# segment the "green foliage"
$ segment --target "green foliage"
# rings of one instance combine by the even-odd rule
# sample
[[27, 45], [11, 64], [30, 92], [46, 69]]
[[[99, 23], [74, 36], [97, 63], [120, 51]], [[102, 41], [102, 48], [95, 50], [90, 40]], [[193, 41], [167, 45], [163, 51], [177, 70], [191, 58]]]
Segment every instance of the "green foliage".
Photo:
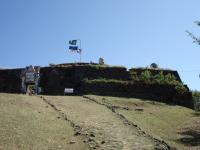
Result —
[[138, 81], [139, 79], [139, 81], [147, 84], [151, 84], [166, 85], [174, 86], [174, 87], [179, 93], [183, 93], [187, 91], [187, 90], [183, 84], [184, 83], [179, 82], [174, 75], [173, 75], [169, 73], [166, 75], [165, 76], [161, 70], [158, 74], [154, 75], [152, 75], [152, 73], [148, 70], [146, 70], [142, 72], [141, 75], [138, 75], [135, 71], [131, 71], [131, 77], [133, 81]]
[[175, 88], [179, 93], [183, 93], [187, 91], [187, 90], [183, 84], [177, 81], [178, 82], [173, 82], [175, 83], [174, 86], [175, 84]]
[[192, 91], [192, 95], [194, 103], [194, 108], [196, 111], [200, 111], [200, 91], [194, 90], [196, 91]]
[[99, 69], [105, 67], [110, 67], [106, 65], [93, 64], [89, 64], [88, 66], [92, 68]]
[[111, 66], [104, 64], [105, 65], [95, 64], [89, 64], [88, 66], [92, 68], [98, 69], [103, 68], [115, 68], [118, 69], [116, 68], [123, 69], [127, 69], [123, 66]]
[[161, 85], [162, 84], [166, 84], [167, 83], [166, 78], [163, 73], [162, 71], [160, 72], [153, 77], [154, 82], [160, 84]]
[[131, 79], [135, 80], [139, 80], [139, 78], [136, 72], [134, 71], [130, 71]]
[[193, 100], [194, 99], [200, 98], [200, 91], [194, 90], [196, 91], [192, 91]]
[[176, 77], [173, 75], [169, 73], [166, 75], [165, 74], [165, 79], [167, 83], [171, 83], [172, 82], [177, 81]]
[[123, 81], [114, 79], [109, 79], [101, 78], [89, 80], [86, 78], [82, 80], [84, 81], [83, 82], [90, 84], [93, 83], [123, 83], [121, 84], [129, 83], [127, 81]]
[[[187, 92], [187, 90], [183, 83], [178, 81], [175, 76], [169, 73], [166, 76], [161, 70], [158, 74], [154, 75], [150, 71], [146, 69], [139, 75], [138, 74], [138, 73], [134, 71], [130, 71], [130, 74], [133, 82], [135, 81], [140, 82], [140, 84], [164, 85], [174, 87], [177, 91], [178, 93], [182, 93]], [[123, 81], [112, 79], [98, 78], [99, 79], [87, 80], [89, 79], [84, 79], [83, 81], [89, 84], [105, 84], [103, 83], [118, 84], [127, 85], [132, 82], [127, 81]]]
[[147, 82], [152, 80], [152, 75], [150, 71], [146, 70], [140, 74], [142, 75], [140, 76], [141, 80], [146, 81], [147, 81]]

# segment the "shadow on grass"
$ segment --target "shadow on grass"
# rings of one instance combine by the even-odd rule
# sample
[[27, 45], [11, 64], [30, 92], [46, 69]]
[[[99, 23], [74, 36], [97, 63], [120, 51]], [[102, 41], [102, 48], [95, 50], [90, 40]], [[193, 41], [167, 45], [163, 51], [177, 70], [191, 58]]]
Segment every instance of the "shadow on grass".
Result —
[[178, 138], [178, 142], [179, 142], [185, 145], [186, 146], [200, 146], [200, 129], [198, 130], [190, 129], [188, 129], [185, 131], [179, 133], [184, 136], [185, 137], [183, 137], [179, 139]]
[[195, 112], [192, 114], [196, 117], [200, 117], [200, 112]]

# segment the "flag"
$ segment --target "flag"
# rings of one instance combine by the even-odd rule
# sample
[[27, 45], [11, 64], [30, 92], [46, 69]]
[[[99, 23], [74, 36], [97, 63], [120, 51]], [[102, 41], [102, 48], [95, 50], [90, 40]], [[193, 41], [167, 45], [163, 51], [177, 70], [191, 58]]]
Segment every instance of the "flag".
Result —
[[71, 45], [76, 45], [77, 41], [78, 40], [70, 40], [69, 43]]
[[78, 48], [77, 53], [81, 53], [82, 51], [83, 50], [79, 49]]
[[81, 53], [82, 51], [82, 49], [79, 49], [78, 46], [69, 46], [69, 50], [73, 51], [74, 52]]
[[75, 51], [79, 50], [78, 49], [78, 47], [76, 46], [69, 46], [69, 49]]

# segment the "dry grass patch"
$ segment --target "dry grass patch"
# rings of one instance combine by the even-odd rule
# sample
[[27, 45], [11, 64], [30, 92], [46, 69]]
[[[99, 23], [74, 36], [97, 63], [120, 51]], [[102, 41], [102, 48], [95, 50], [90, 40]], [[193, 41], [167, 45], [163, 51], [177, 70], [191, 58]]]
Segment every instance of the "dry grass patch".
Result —
[[[54, 150], [60, 149], [77, 150], [84, 150], [88, 147], [78, 138], [74, 137], [74, 133], [72, 127], [70, 127], [70, 124], [60, 118], [56, 112], [46, 104], [38, 97], [21, 95], [9, 94], [0, 94], [0, 149], [7, 150], [25, 150], [29, 149], [34, 150], [45, 150], [49, 149]], [[72, 141], [76, 142], [73, 144], [68, 144]]]
[[[131, 98], [122, 98], [114, 97], [100, 96], [88, 95], [94, 98], [100, 102], [105, 103], [111, 105], [118, 106], [116, 110], [123, 115], [130, 121], [136, 124], [149, 134], [157, 138], [163, 139], [165, 141], [170, 145], [179, 149], [200, 149], [200, 136], [199, 132], [200, 126], [197, 122], [200, 122], [200, 115], [196, 113], [192, 110], [184, 107], [178, 106], [168, 105], [164, 103], [155, 102], [151, 101]], [[128, 110], [124, 109], [121, 109], [121, 107], [128, 107]], [[193, 132], [188, 129], [195, 129]], [[190, 138], [185, 138], [188, 137]]]
[[80, 125], [81, 129], [81, 134], [89, 136], [91, 140], [94, 140], [97, 144], [97, 149], [114, 150], [124, 150], [143, 149], [147, 150], [150, 149], [154, 149], [154, 144], [155, 144], [153, 140], [139, 134], [137, 129], [132, 127], [128, 125], [124, 125], [123, 121], [118, 118], [115, 114], [105, 107], [88, 100], [81, 97], [75, 96], [45, 96], [46, 99], [58, 109], [65, 114], [71, 120], [76, 124]]

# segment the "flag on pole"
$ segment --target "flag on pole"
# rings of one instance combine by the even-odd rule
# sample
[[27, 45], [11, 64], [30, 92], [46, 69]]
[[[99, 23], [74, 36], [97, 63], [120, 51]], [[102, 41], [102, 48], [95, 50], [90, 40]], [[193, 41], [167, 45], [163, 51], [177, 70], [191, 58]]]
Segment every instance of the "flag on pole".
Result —
[[78, 50], [78, 46], [69, 46], [69, 49], [72, 50], [77, 51]]
[[82, 50], [78, 45], [77, 47], [77, 40], [70, 40], [69, 43], [69, 50], [73, 51], [71, 52], [76, 52], [80, 54], [81, 54]]

